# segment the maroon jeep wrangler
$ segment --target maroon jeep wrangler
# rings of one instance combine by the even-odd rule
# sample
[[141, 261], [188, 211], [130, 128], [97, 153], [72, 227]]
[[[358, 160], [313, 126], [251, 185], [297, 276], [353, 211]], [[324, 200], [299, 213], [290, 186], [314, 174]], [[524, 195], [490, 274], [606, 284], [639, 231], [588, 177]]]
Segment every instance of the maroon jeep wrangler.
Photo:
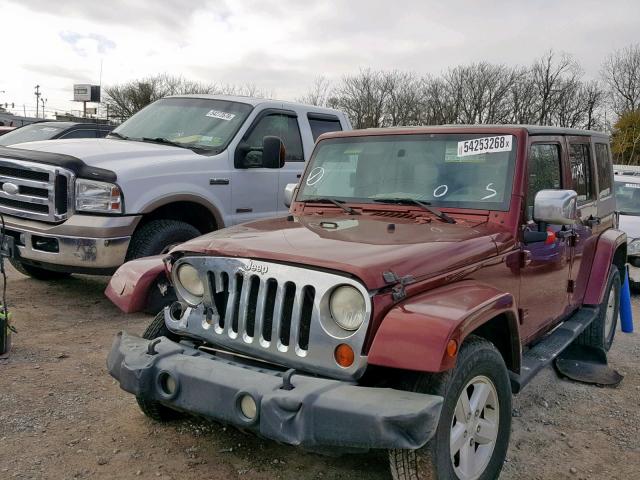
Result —
[[[107, 366], [123, 389], [135, 395], [143, 413], [161, 421], [181, 410], [208, 417], [278, 441], [315, 450], [389, 449], [391, 471], [395, 479], [492, 479], [499, 475], [510, 439], [511, 397], [573, 342], [608, 351], [616, 330], [620, 286], [626, 258], [626, 235], [614, 228], [614, 201], [607, 135], [593, 132], [534, 126], [454, 126], [429, 128], [369, 130], [327, 134], [320, 138], [298, 186], [289, 189], [291, 205], [288, 217], [251, 222], [209, 234], [176, 247], [164, 261], [179, 300], [157, 317], [141, 338], [123, 333], [116, 335]], [[111, 297], [125, 296], [121, 305], [146, 296], [145, 269], [133, 261], [121, 270]]]

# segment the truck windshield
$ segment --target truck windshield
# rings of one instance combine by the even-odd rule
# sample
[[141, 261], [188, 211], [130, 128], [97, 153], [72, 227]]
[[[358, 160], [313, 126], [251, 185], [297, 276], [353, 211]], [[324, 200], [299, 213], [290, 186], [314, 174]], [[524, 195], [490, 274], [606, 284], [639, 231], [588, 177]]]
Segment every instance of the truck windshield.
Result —
[[146, 107], [134, 115], [113, 131], [114, 137], [142, 141], [154, 141], [158, 143], [171, 144], [206, 153], [218, 153], [224, 150], [245, 120], [252, 109], [250, 105], [232, 101], [185, 97], [181, 98], [167, 98], [159, 100]]
[[640, 215], [640, 183], [620, 181], [615, 181], [615, 197], [618, 211], [622, 214], [633, 215]]
[[6, 146], [35, 141], [47, 140], [51, 139], [63, 130], [63, 127], [51, 126], [51, 124], [39, 124], [35, 123], [19, 128], [0, 137], [0, 146]]
[[494, 210], [508, 210], [511, 193], [516, 154], [516, 138], [511, 135], [414, 134], [335, 138], [321, 141], [318, 145], [302, 180], [297, 200], [302, 201], [331, 198], [346, 202], [363, 203], [385, 202], [398, 203], [407, 199], [422, 201], [434, 206]]

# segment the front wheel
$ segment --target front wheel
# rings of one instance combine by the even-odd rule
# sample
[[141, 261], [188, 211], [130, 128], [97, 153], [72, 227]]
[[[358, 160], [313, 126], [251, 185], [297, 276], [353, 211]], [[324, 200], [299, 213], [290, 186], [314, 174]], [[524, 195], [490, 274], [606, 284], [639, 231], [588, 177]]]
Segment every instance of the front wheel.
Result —
[[511, 390], [507, 370], [501, 355], [491, 343], [479, 337], [470, 336], [461, 347], [456, 367], [452, 371], [441, 374], [419, 377], [413, 386], [413, 390], [443, 396], [444, 400], [438, 426], [434, 437], [423, 447], [417, 450], [390, 450], [389, 455], [391, 472], [394, 480], [422, 480], [433, 479], [456, 480], [488, 480], [497, 478], [502, 468], [509, 442], [511, 421]]

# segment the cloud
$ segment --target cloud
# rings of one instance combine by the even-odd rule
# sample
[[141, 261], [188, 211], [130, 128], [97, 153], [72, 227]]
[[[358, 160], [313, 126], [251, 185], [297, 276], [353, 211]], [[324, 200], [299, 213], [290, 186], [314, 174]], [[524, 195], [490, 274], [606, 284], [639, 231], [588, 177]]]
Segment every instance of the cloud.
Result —
[[85, 35], [75, 32], [64, 31], [59, 34], [60, 38], [66, 43], [70, 45], [75, 52], [82, 57], [86, 57], [91, 53], [105, 54], [110, 50], [115, 48], [116, 46], [115, 42], [99, 34], [85, 34]]

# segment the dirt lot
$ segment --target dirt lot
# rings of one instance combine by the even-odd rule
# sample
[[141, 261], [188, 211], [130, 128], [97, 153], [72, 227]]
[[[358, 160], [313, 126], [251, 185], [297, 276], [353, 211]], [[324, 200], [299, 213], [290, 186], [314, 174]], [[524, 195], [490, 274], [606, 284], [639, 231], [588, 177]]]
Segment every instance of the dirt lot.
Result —
[[[69, 479], [73, 478], [212, 479], [390, 479], [384, 453], [334, 458], [326, 458], [256, 438], [222, 426], [192, 419], [161, 426], [146, 419], [139, 411], [132, 396], [121, 391], [105, 370], [105, 360], [114, 332], [123, 329], [139, 335], [151, 318], [144, 315], [124, 316], [101, 295], [107, 279], [79, 276], [59, 283], [40, 283], [10, 271], [8, 295], [19, 334], [14, 336], [14, 347], [10, 358], [0, 361], [0, 478]], [[511, 446], [502, 479], [640, 479], [640, 345], [637, 335], [619, 334], [609, 360], [626, 377], [619, 389], [602, 389], [559, 380], [549, 368], [515, 399]], [[635, 301], [634, 312], [640, 320], [640, 302]]]

